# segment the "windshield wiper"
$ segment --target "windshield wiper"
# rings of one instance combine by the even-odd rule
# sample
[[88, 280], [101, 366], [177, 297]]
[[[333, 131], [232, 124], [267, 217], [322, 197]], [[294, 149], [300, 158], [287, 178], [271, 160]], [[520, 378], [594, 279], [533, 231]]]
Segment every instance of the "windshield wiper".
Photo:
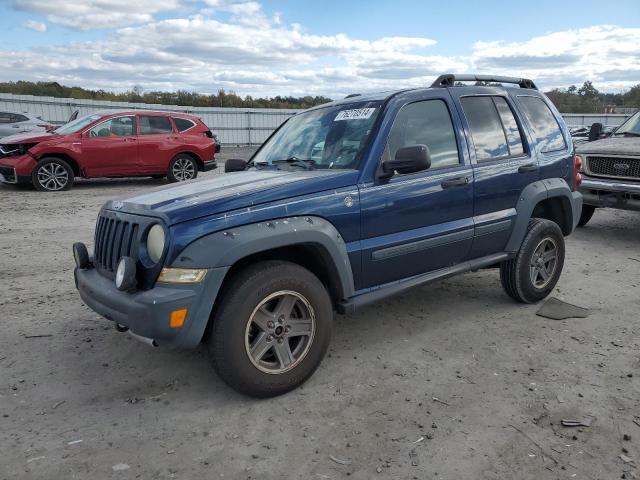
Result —
[[274, 164], [283, 163], [294, 166], [298, 166], [306, 170], [310, 170], [314, 168], [316, 163], [313, 159], [300, 159], [294, 156], [284, 159], [278, 160], [274, 160], [270, 163]]
[[618, 132], [620, 133], [615, 133], [614, 136], [623, 136], [621, 135], [627, 136], [640, 137], [640, 133], [630, 132]]

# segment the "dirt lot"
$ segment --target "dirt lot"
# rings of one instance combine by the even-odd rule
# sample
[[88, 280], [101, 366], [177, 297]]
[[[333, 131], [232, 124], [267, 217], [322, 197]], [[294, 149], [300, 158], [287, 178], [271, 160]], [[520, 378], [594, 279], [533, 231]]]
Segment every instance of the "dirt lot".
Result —
[[[388, 479], [591, 479], [640, 478], [640, 288], [640, 214], [600, 210], [589, 225], [569, 238], [565, 270], [554, 296], [592, 309], [589, 318], [555, 321], [535, 316], [537, 306], [516, 305], [502, 292], [495, 269], [472, 273], [420, 288], [347, 316], [338, 316], [330, 355], [306, 386], [280, 398], [258, 401], [235, 394], [213, 374], [204, 351], [176, 352], [152, 349], [119, 332], [82, 304], [73, 286], [71, 244], [77, 240], [91, 242], [96, 214], [102, 202], [160, 185], [158, 180], [84, 181], [68, 193], [44, 194], [0, 186], [0, 304], [3, 332], [0, 336], [0, 479], [207, 478], [256, 479]], [[561, 427], [561, 419], [595, 417], [591, 427]], [[226, 156], [244, 156], [247, 152], [226, 151]]]

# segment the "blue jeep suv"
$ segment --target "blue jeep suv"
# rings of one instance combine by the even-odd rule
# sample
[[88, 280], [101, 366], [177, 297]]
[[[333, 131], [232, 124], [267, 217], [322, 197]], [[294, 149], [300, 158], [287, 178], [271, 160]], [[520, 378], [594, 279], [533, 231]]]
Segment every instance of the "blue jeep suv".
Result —
[[582, 207], [579, 168], [568, 129], [550, 101], [527, 79], [452, 74], [440, 76], [431, 87], [352, 96], [299, 113], [280, 126], [249, 160], [227, 160], [226, 174], [151, 191], [125, 200], [107, 202], [98, 214], [92, 257], [83, 243], [74, 243], [75, 281], [83, 302], [117, 326], [149, 344], [190, 349], [205, 341], [216, 371], [230, 386], [257, 398], [281, 394], [303, 383], [320, 364], [329, 344], [334, 312], [348, 313], [366, 304], [421, 284], [476, 269], [499, 266], [504, 291], [519, 302], [536, 302], [546, 297], [557, 283], [564, 263], [564, 237], [575, 229]]

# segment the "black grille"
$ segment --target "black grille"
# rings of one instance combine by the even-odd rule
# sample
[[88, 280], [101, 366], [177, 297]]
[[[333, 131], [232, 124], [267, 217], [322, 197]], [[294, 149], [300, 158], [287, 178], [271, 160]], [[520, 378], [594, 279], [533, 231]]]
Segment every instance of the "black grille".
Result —
[[121, 219], [100, 216], [97, 222], [95, 234], [94, 263], [98, 268], [104, 271], [112, 273], [116, 270], [120, 258], [124, 256], [130, 256], [135, 258], [135, 250], [137, 247], [137, 239], [140, 224]]
[[587, 156], [589, 173], [596, 176], [615, 177], [631, 178], [640, 179], [640, 159], [636, 158], [613, 157], [595, 156]]
[[15, 173], [15, 170], [11, 167], [6, 167], [0, 166], [0, 173], [4, 178], [6, 182], [14, 183], [17, 181]]

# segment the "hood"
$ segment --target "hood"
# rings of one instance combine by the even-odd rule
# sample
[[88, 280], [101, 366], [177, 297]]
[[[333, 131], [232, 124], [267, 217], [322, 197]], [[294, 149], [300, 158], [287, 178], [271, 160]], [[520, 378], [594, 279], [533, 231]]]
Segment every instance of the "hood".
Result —
[[358, 170], [314, 170], [310, 171], [252, 170], [252, 171], [229, 173], [208, 178], [150, 190], [141, 195], [118, 201], [108, 202], [104, 208], [134, 214], [160, 217], [169, 225], [194, 219], [281, 200], [355, 185], [358, 177]]
[[619, 155], [627, 155], [640, 156], [640, 137], [626, 137], [621, 136], [617, 137], [611, 137], [583, 144], [576, 148], [576, 153], [581, 154], [599, 154], [604, 155], [608, 154]]
[[43, 132], [29, 132], [25, 133], [17, 134], [11, 136], [3, 137], [0, 141], [1, 144], [7, 145], [24, 144], [22, 143], [31, 144], [35, 144], [51, 140], [60, 138], [64, 138], [64, 136]]

